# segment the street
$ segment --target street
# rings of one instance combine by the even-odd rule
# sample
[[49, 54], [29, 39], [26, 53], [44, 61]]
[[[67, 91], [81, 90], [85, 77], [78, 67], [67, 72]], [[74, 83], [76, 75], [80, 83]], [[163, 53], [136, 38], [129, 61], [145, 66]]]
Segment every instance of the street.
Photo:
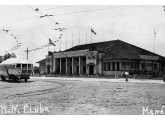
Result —
[[153, 80], [138, 80], [130, 79], [129, 82], [125, 82], [125, 79], [115, 79], [81, 78], [65, 78], [59, 77], [55, 78], [47, 77], [31, 77], [26, 84], [23, 80], [18, 82], [6, 81], [0, 81], [0, 114], [22, 114], [29, 115], [27, 114], [54, 115], [83, 115], [90, 114], [88, 115], [99, 114], [103, 115], [114, 114], [116, 115], [121, 114], [130, 114], [132, 115], [137, 114], [141, 115], [143, 107], [149, 107], [149, 109], [156, 110], [161, 109], [164, 104], [165, 106], [165, 88], [164, 90], [165, 85], [163, 81], [157, 80], [159, 81]]

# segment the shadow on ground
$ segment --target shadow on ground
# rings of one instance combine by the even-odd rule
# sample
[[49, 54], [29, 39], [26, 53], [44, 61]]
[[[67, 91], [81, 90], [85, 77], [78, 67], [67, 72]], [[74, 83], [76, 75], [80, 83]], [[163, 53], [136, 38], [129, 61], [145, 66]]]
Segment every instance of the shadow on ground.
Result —
[[15, 83], [30, 83], [35, 81], [29, 81], [25, 82], [24, 80], [12, 81], [14, 80], [6, 80], [4, 81], [0, 80], [0, 82]]

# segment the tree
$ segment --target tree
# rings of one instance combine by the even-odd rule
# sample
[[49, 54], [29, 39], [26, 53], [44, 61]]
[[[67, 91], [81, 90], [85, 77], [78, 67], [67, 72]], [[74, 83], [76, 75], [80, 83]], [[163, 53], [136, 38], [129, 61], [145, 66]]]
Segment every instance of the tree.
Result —
[[6, 60], [10, 58], [16, 58], [16, 55], [13, 53], [9, 54], [11, 53], [6, 53], [4, 56], [4, 60]]

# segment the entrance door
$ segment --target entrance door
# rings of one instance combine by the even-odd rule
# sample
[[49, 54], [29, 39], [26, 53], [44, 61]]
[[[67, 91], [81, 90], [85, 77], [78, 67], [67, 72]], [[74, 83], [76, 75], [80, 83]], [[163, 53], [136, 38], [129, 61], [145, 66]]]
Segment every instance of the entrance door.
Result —
[[76, 69], [76, 73], [79, 74], [79, 66], [77, 66]]
[[47, 65], [47, 74], [50, 74], [50, 65]]
[[90, 75], [94, 75], [94, 65], [90, 65], [89, 68], [89, 73]]
[[74, 74], [72, 72], [72, 66], [70, 66], [70, 74]]

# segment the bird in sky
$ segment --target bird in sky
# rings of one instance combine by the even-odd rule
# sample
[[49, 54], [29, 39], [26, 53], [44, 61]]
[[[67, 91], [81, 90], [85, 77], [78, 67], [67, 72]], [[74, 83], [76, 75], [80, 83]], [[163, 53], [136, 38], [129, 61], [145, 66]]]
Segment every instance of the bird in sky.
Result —
[[54, 15], [47, 15], [46, 13], [45, 17], [52, 16]]
[[39, 9], [37, 8], [36, 7], [35, 11], [39, 12]]
[[43, 16], [40, 16], [40, 18], [52, 16], [54, 15], [49, 15], [47, 14]]
[[60, 31], [62, 31], [66, 29], [67, 28], [61, 28]]
[[3, 31], [5, 31], [7, 33], [10, 31], [8, 30], [3, 29]]
[[57, 29], [53, 29], [55, 30], [59, 30], [59, 28]]

